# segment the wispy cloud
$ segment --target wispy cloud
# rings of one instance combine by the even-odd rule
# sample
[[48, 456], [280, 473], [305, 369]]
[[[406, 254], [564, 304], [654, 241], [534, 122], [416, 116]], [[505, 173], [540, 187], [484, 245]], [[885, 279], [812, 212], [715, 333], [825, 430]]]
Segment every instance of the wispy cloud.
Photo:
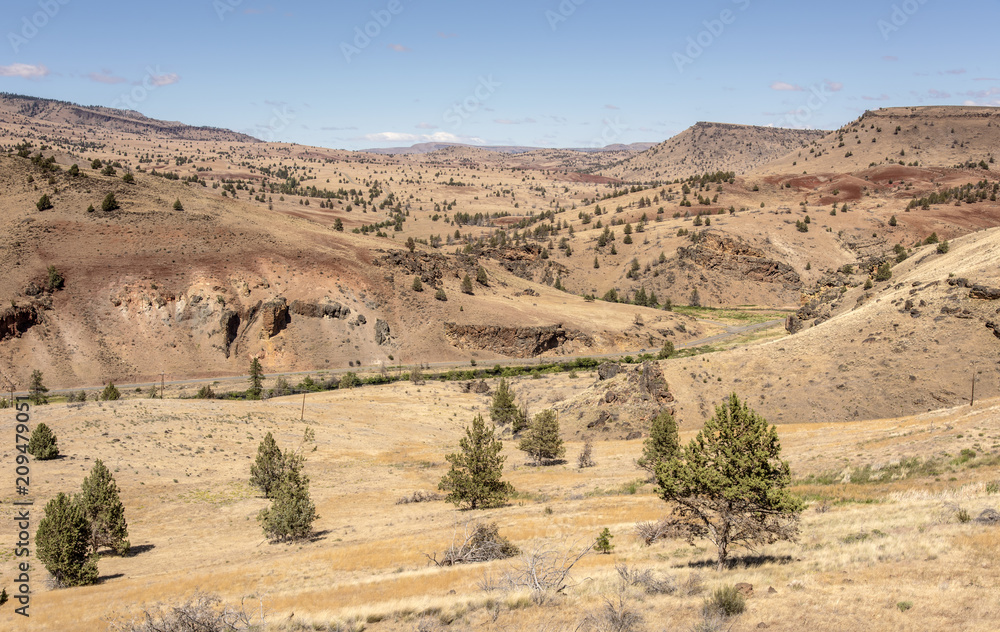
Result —
[[401, 52], [405, 53], [410, 52], [412, 50], [400, 44], [388, 44], [388, 48], [397, 52]]
[[171, 85], [179, 82], [180, 78], [178, 74], [174, 73], [167, 73], [160, 75], [152, 75], [150, 78], [150, 83], [155, 86], [159, 87]]
[[899, 61], [899, 57], [891, 55], [887, 55], [882, 57], [882, 60], [890, 62], [894, 62]]
[[828, 89], [833, 92], [838, 92], [842, 90], [844, 86], [842, 82], [837, 82], [826, 80], [824, 82]]
[[444, 39], [448, 39], [458, 37], [458, 35], [454, 33], [447, 33], [440, 31], [437, 32], [437, 37]]
[[355, 126], [342, 127], [330, 126], [325, 126], [320, 128], [321, 130], [326, 131], [345, 131], [356, 130], [359, 129]]
[[996, 78], [988, 77], [979, 77], [972, 79], [975, 81], [1000, 81], [1000, 79]]
[[0, 66], [0, 76], [5, 77], [19, 77], [28, 79], [32, 79], [44, 77], [49, 74], [49, 69], [44, 65], [34, 65], [19, 63], [15, 63], [7, 66]]
[[621, 109], [617, 106], [612, 104], [608, 104], [604, 105], [605, 109], [613, 110], [617, 110]]
[[510, 125], [531, 124], [536, 123], [536, 120], [532, 118], [516, 119], [509, 119], [501, 118], [499, 119], [494, 119], [495, 123], [506, 125]]
[[938, 73], [940, 74], [961, 75], [966, 73], [966, 69], [951, 69], [943, 72], [944, 73]]
[[935, 89], [928, 90], [928, 95], [933, 98], [940, 99], [946, 99], [951, 98], [951, 94], [945, 91], [942, 91]]
[[127, 79], [112, 74], [110, 70], [102, 69], [102, 72], [92, 72], [87, 75], [88, 78], [95, 82], [109, 84], [114, 84], [125, 83]]
[[779, 81], [775, 81], [777, 82], [772, 83], [770, 87], [772, 90], [779, 91], [802, 91], [805, 89], [800, 86]]
[[447, 132], [436, 132], [432, 134], [418, 134], [394, 132], [382, 132], [378, 133], [362, 135], [361, 140], [373, 142], [440, 142], [459, 143], [484, 144], [485, 141], [477, 137], [466, 137], [460, 136]]
[[434, 129], [438, 129], [438, 126], [426, 122], [422, 122], [414, 126], [418, 129], [424, 129], [429, 130]]
[[887, 101], [890, 99], [889, 95], [883, 93], [877, 97], [868, 96], [866, 95], [862, 96], [862, 99], [870, 101]]

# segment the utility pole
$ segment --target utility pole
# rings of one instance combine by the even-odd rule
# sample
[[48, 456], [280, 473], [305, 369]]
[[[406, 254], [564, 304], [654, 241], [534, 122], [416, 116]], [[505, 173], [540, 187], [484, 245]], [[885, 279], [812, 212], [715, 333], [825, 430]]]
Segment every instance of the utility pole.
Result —
[[972, 381], [972, 385], [970, 403], [971, 408], [974, 404], [975, 395], [976, 373], [976, 368], [975, 364], [973, 368]]
[[303, 393], [303, 397], [302, 408], [300, 418], [300, 420], [304, 420], [304, 409], [305, 405], [306, 393]]
[[164, 372], [161, 371], [161, 389], [160, 400], [164, 399]]

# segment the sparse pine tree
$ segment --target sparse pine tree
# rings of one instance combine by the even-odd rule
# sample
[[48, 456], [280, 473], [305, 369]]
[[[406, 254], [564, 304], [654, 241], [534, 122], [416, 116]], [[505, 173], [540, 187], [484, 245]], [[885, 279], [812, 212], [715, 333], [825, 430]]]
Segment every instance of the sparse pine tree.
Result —
[[680, 451], [680, 444], [678, 436], [678, 427], [672, 414], [667, 409], [662, 409], [653, 420], [651, 424], [649, 437], [644, 442], [642, 455], [636, 462], [637, 466], [649, 472], [651, 479], [655, 478], [657, 466], [666, 460], [676, 458]]
[[515, 394], [511, 388], [506, 378], [501, 377], [494, 393], [489, 412], [493, 424], [499, 427], [505, 426], [509, 424], [513, 425], [517, 420], [519, 412], [515, 399]]
[[49, 427], [44, 423], [39, 423], [35, 428], [30, 437], [27, 449], [30, 454], [37, 460], [51, 460], [59, 455], [56, 437]]
[[473, 293], [472, 281], [467, 273], [462, 280], [461, 291], [466, 294], [472, 295]]
[[108, 193], [102, 202], [101, 209], [104, 212], [108, 212], [119, 209], [119, 205], [113, 193]]
[[172, 206], [173, 210], [178, 211], [183, 211], [184, 209], [183, 205], [179, 199], [180, 198], [176, 199]]
[[344, 226], [342, 220], [339, 218], [337, 218], [334, 223], [334, 230], [338, 232], [343, 232], [344, 230]]
[[614, 537], [606, 526], [596, 539], [593, 549], [603, 554], [609, 554], [613, 551], [614, 547], [610, 540]]
[[415, 276], [413, 280], [412, 287], [413, 292], [423, 292], [423, 285], [419, 276]]
[[43, 373], [37, 369], [32, 372], [29, 390], [29, 399], [34, 405], [48, 404], [48, 398], [45, 394], [50, 390], [43, 384]]
[[92, 553], [97, 553], [100, 547], [105, 546], [112, 548], [120, 555], [124, 555], [129, 551], [128, 530], [123, 505], [120, 498], [119, 489], [111, 473], [99, 458], [92, 469], [90, 475], [83, 481], [81, 494], [75, 498], [90, 525]]
[[472, 426], [466, 429], [466, 436], [460, 440], [460, 452], [447, 455], [446, 459], [452, 466], [439, 483], [439, 489], [448, 493], [445, 499], [457, 506], [466, 505], [470, 510], [502, 506], [514, 491], [513, 485], [501, 479], [505, 458], [502, 454], [502, 442], [495, 434], [493, 427], [488, 427], [480, 414], [473, 419]]
[[526, 432], [519, 443], [518, 449], [527, 453], [534, 461], [536, 465], [542, 465], [547, 462], [560, 458], [565, 454], [565, 448], [559, 434], [559, 426], [557, 413], [553, 410], [547, 409], [537, 414], [529, 425]]
[[477, 275], [476, 280], [480, 285], [487, 286], [488, 284], [488, 278], [487, 273], [484, 267], [480, 265], [477, 268]]
[[37, 211], [42, 211], [47, 210], [53, 208], [53, 205], [48, 194], [43, 194], [36, 204]]
[[120, 399], [121, 395], [119, 391], [113, 383], [114, 382], [109, 382], [103, 390], [101, 394], [101, 399], [104, 401], [114, 401]]
[[447, 296], [443, 288], [438, 288], [435, 294], [435, 299], [441, 301], [448, 301]]
[[247, 391], [247, 399], [256, 400], [260, 399], [263, 391], [263, 381], [264, 377], [258, 357], [253, 357], [250, 367], [249, 382], [249, 387]]
[[64, 288], [65, 280], [61, 273], [56, 269], [54, 265], [49, 265], [47, 269], [47, 278], [48, 288], [50, 291], [54, 291]]
[[251, 467], [251, 475], [250, 484], [263, 492], [266, 498], [273, 498], [279, 484], [288, 470], [301, 468], [301, 457], [291, 453], [283, 453], [278, 446], [272, 434], [269, 431], [259, 445], [256, 461]]
[[44, 510], [45, 514], [40, 523], [35, 535], [36, 547], [36, 555], [59, 585], [67, 587], [94, 584], [98, 579], [97, 557], [90, 549], [91, 534], [90, 527], [81, 507], [64, 493], [60, 493], [47, 503]]
[[750, 548], [780, 540], [794, 540], [798, 532], [798, 514], [803, 510], [802, 502], [787, 491], [791, 478], [788, 462], [780, 460], [780, 445], [775, 428], [733, 394], [715, 413], [695, 438], [674, 458], [662, 461], [656, 470], [659, 494], [666, 501], [675, 505], [674, 524], [691, 539], [704, 536], [717, 546], [717, 569], [726, 568], [731, 547], [738, 544]]
[[663, 345], [658, 355], [658, 359], [667, 359], [671, 357], [675, 352], [675, 347], [672, 341], [666, 340]]
[[285, 471], [275, 490], [274, 499], [270, 508], [264, 509], [257, 515], [266, 536], [273, 541], [299, 540], [308, 537], [312, 532], [312, 523], [318, 518], [315, 506], [310, 497], [308, 487], [309, 479], [297, 468]]
[[578, 456], [578, 467], [582, 469], [595, 466], [596, 464], [592, 455], [593, 445], [592, 438], [587, 437], [581, 450]]

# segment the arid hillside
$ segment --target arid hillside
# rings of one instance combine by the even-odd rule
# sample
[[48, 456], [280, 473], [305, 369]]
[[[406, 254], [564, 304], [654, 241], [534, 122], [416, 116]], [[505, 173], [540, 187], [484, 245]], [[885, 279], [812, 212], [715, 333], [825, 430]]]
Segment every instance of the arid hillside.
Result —
[[740, 175], [768, 163], [825, 136], [827, 132], [704, 122], [700, 122], [681, 133], [635, 156], [626, 158], [619, 163], [603, 169], [599, 173], [631, 182], [662, 182], [717, 171], [732, 171]]

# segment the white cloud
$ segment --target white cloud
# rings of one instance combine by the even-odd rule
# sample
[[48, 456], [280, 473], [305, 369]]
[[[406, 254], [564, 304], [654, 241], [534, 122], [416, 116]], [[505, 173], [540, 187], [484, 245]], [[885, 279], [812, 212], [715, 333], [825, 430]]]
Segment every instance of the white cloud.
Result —
[[802, 91], [805, 89], [800, 86], [791, 84], [784, 82], [777, 81], [772, 83], [770, 87], [772, 90], [781, 91]]
[[124, 78], [112, 75], [110, 71], [106, 70], [102, 70], [102, 72], [92, 72], [87, 75], [88, 78], [95, 82], [109, 84], [118, 84], [128, 81]]
[[833, 92], [840, 92], [843, 88], [843, 83], [839, 82], [834, 82], [829, 80], [825, 80], [825, 84], [827, 88]]
[[180, 81], [180, 77], [175, 73], [167, 73], [162, 75], [151, 75], [150, 81], [153, 86], [161, 87], [174, 84]]
[[361, 139], [373, 142], [436, 142], [459, 143], [484, 144], [485, 141], [477, 137], [466, 137], [460, 136], [447, 132], [436, 132], [432, 134], [418, 134], [394, 132], [382, 132], [378, 133], [362, 135]]
[[19, 77], [29, 79], [45, 77], [49, 74], [48, 68], [43, 65], [34, 65], [17, 63], [6, 66], [0, 66], [0, 76], [7, 77]]

